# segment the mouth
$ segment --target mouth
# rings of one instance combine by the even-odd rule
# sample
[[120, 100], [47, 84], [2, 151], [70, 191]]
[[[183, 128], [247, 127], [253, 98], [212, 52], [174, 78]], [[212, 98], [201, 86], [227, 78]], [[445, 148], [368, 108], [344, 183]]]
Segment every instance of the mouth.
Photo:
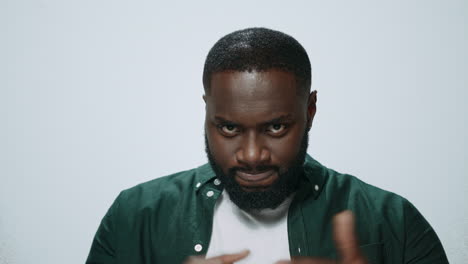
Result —
[[268, 187], [273, 184], [273, 183], [278, 177], [278, 173], [274, 170], [269, 170], [259, 173], [249, 173], [238, 171], [236, 171], [235, 176], [236, 181], [243, 187], [247, 189], [251, 188], [255, 188], [255, 189]]

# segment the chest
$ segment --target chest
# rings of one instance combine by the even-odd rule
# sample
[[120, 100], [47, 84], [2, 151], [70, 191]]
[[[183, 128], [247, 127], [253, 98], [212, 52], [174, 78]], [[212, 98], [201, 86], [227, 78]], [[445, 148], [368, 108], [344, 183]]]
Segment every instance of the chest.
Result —
[[264, 210], [254, 213], [248, 213], [239, 209], [225, 196], [219, 199], [214, 212], [212, 232], [208, 250], [206, 255], [208, 258], [242, 251], [247, 249], [251, 252], [248, 257], [236, 263], [243, 264], [255, 263], [256, 264], [269, 263], [274, 263], [280, 260], [286, 260], [290, 259], [287, 225], [287, 211], [290, 201], [289, 199], [283, 204], [274, 210]]

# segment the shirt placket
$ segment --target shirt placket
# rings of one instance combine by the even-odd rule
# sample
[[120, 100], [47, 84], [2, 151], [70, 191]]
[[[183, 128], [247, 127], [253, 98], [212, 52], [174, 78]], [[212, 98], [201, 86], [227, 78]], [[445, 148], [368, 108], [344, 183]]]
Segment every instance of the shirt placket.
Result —
[[213, 222], [214, 208], [216, 204], [217, 199], [221, 196], [222, 188], [221, 183], [218, 178], [213, 181], [209, 182], [205, 184], [198, 184], [198, 189], [196, 194], [198, 203], [201, 208], [197, 209], [195, 223], [193, 232], [192, 249], [192, 255], [206, 255], [209, 245], [211, 237]]
[[294, 199], [290, 206], [288, 214], [288, 237], [290, 256], [308, 256], [308, 246], [305, 227], [304, 224], [304, 218], [302, 214], [301, 203], [303, 198], [300, 192]]

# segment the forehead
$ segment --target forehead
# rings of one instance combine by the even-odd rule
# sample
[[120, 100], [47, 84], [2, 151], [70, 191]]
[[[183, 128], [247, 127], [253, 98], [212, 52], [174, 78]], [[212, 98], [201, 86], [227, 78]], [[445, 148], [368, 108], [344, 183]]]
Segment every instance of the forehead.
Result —
[[298, 88], [295, 76], [291, 73], [279, 70], [270, 70], [266, 71], [252, 71], [250, 72], [228, 71], [216, 73], [212, 75], [209, 94], [206, 97], [207, 115], [220, 115], [230, 118], [243, 118], [248, 117], [249, 120], [256, 119], [270, 118], [275, 115], [282, 115], [286, 114], [293, 115], [301, 110], [305, 105], [306, 101]]

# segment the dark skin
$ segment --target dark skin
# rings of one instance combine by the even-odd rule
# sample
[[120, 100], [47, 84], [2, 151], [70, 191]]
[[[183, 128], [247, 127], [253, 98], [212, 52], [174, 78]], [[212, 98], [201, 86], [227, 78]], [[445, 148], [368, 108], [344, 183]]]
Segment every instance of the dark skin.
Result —
[[[304, 131], [310, 129], [316, 110], [317, 91], [307, 94], [298, 86], [294, 74], [280, 70], [272, 69], [261, 72], [247, 72], [229, 71], [212, 74], [210, 91], [203, 98], [206, 104], [205, 130], [211, 150], [216, 161], [227, 175], [229, 168], [237, 167], [245, 170], [235, 175], [235, 180], [247, 191], [255, 191], [266, 189], [278, 179], [278, 173], [264, 168], [275, 166], [279, 168], [281, 173], [289, 168], [299, 151]], [[337, 248], [341, 255], [340, 264], [365, 264], [366, 262], [360, 251], [354, 231], [354, 220], [351, 212], [345, 212], [337, 215], [334, 219], [334, 237]], [[228, 254], [208, 259], [201, 257], [190, 257], [185, 264], [223, 264], [234, 263], [248, 256], [248, 250], [233, 254]], [[294, 258], [290, 261], [277, 261], [278, 264], [294, 263], [299, 264], [323, 264], [336, 263], [329, 260], [309, 258]]]
[[205, 127], [208, 140], [211, 150], [216, 161], [227, 175], [229, 168], [237, 167], [245, 169], [245, 173], [234, 176], [236, 180], [245, 190], [268, 188], [278, 177], [278, 173], [261, 169], [262, 166], [277, 166], [282, 173], [291, 165], [298, 152], [305, 129], [311, 126], [315, 111], [316, 91], [308, 96], [305, 91], [297, 89], [296, 81], [293, 74], [277, 70], [270, 70], [265, 72], [227, 72], [215, 73], [212, 77], [209, 94], [205, 95], [206, 109]]

